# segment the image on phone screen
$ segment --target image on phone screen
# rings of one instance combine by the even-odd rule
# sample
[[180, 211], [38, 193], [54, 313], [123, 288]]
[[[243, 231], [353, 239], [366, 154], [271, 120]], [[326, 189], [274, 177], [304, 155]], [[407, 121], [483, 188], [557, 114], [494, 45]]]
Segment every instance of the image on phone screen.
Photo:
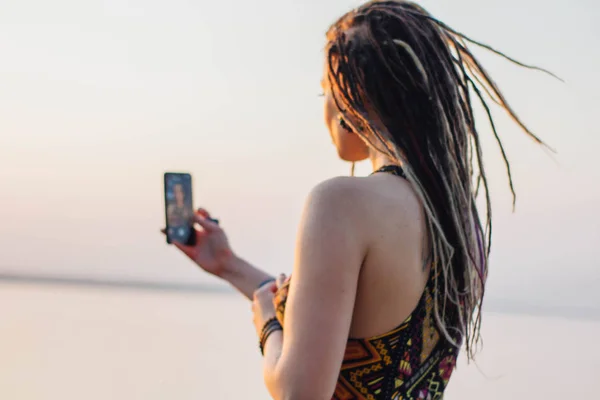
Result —
[[191, 175], [186, 173], [165, 173], [164, 178], [165, 202], [166, 228], [167, 243], [177, 242], [183, 244], [190, 245], [194, 244], [195, 239], [195, 235], [193, 219], [192, 184]]

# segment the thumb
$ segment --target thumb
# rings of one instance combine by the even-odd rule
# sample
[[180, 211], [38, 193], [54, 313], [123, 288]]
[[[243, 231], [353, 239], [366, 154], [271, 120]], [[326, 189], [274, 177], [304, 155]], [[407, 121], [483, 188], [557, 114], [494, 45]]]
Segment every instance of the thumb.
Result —
[[276, 286], [277, 288], [281, 288], [285, 282], [286, 276], [283, 274], [281, 274], [277, 277], [276, 282]]

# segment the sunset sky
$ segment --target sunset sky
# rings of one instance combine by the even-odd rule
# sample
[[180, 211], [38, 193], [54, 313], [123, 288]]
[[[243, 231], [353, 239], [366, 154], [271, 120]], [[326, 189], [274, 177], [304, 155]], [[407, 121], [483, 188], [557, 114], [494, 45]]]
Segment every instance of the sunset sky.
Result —
[[[166, 171], [188, 171], [194, 176], [196, 206], [207, 206], [222, 222], [237, 253], [272, 273], [291, 271], [296, 227], [307, 192], [321, 180], [349, 173], [349, 165], [338, 160], [323, 123], [320, 85], [325, 30], [340, 14], [361, 2], [337, 0], [189, 1], [20, 0], [0, 2], [0, 272], [180, 282], [213, 282], [165, 243], [158, 230], [164, 225], [162, 174]], [[485, 51], [474, 49], [523, 120], [558, 153], [543, 152], [496, 108], [497, 123], [511, 162], [518, 196], [514, 215], [503, 163], [482, 112], [478, 114], [496, 217], [489, 296], [535, 304], [589, 307], [599, 304], [600, 170], [596, 165], [599, 147], [600, 67], [600, 6], [590, 0], [551, 2], [536, 0], [431, 0], [419, 2], [447, 24], [524, 62], [546, 67], [564, 79], [564, 84], [540, 72], [523, 69]], [[370, 172], [366, 163], [357, 169], [361, 176]]]

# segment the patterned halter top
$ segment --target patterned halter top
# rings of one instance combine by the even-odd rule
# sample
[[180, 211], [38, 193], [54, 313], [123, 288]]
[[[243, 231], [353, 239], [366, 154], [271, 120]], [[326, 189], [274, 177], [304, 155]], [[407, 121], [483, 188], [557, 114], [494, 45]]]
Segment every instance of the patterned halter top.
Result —
[[[458, 349], [442, 336], [436, 325], [433, 314], [433, 299], [435, 291], [436, 269], [432, 266], [426, 287], [416, 307], [409, 317], [396, 328], [382, 335], [363, 339], [348, 339], [342, 365], [332, 400], [438, 400], [443, 398], [443, 394], [456, 364]], [[285, 304], [289, 287], [289, 278], [274, 296], [278, 320], [284, 326]], [[374, 172], [387, 172], [405, 178], [402, 168], [395, 166], [386, 166]]]

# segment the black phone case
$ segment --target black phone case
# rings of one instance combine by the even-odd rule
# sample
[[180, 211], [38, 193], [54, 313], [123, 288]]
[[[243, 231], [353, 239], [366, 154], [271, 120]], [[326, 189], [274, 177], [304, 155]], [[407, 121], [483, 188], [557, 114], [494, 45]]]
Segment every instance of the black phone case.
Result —
[[[167, 244], [173, 244], [173, 242], [170, 238], [168, 231], [169, 227], [168, 222], [168, 214], [167, 207], [168, 203], [167, 194], [167, 178], [171, 175], [190, 175], [190, 182], [191, 182], [191, 174], [187, 173], [181, 173], [165, 172], [163, 179], [163, 186], [164, 208], [166, 232], [165, 236]], [[187, 241], [183, 244], [188, 246], [192, 246], [196, 244], [196, 232], [192, 225], [192, 229]], [[193, 184], [191, 183], [190, 184], [191, 188], [190, 193], [190, 200], [193, 206]]]

